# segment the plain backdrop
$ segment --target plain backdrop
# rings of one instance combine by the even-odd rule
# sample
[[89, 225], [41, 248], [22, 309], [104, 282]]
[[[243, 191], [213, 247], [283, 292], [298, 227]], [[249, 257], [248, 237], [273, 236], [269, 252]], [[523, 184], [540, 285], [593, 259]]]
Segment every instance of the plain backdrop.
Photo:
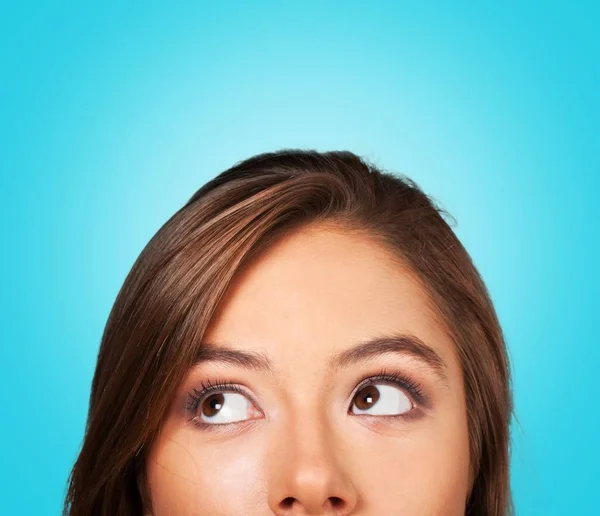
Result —
[[512, 486], [518, 515], [598, 515], [599, 420], [598, 416], [600, 347], [598, 332], [600, 283], [599, 222], [600, 14], [595, 2], [503, 2], [496, 6], [454, 2], [100, 2], [95, 4], [53, 1], [0, 3], [0, 213], [1, 217], [0, 478], [0, 514], [59, 515], [69, 471], [82, 442], [90, 387], [102, 331], [114, 299], [133, 262], [154, 233], [206, 181], [238, 161], [257, 153], [288, 147], [354, 151], [389, 170], [407, 174], [457, 219], [455, 229], [486, 281], [506, 335], [513, 367], [517, 422], [513, 426]]

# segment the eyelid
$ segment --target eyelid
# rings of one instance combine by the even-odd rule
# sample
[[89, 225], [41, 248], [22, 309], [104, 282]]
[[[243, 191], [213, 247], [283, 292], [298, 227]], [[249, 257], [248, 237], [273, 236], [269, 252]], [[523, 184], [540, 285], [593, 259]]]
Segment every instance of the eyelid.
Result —
[[405, 392], [409, 397], [414, 405], [421, 407], [428, 408], [431, 406], [431, 399], [425, 392], [421, 384], [410, 374], [393, 371], [384, 368], [374, 375], [372, 374], [363, 377], [351, 394], [349, 410], [351, 409], [355, 395], [363, 388], [367, 386], [381, 383], [399, 388]]
[[[188, 392], [188, 400], [185, 407], [187, 413], [195, 414], [201, 401], [209, 395], [213, 393], [238, 393], [246, 397], [251, 404], [262, 414], [265, 415], [255, 397], [248, 392], [246, 387], [237, 383], [218, 380], [213, 383], [210, 379], [205, 382], [200, 381], [201, 389], [194, 388]], [[201, 428], [212, 429], [215, 427], [227, 427], [252, 422], [256, 418], [252, 418], [226, 423], [207, 423], [202, 421], [198, 421], [196, 414], [188, 420]]]
[[[431, 398], [425, 391], [421, 383], [410, 374], [394, 370], [383, 368], [378, 373], [365, 375], [353, 390], [349, 400], [348, 411], [351, 410], [354, 398], [358, 391], [368, 385], [383, 384], [394, 386], [404, 391], [413, 404], [413, 408], [430, 408], [432, 404]], [[261, 415], [266, 416], [255, 396], [250, 393], [248, 388], [242, 383], [218, 380], [213, 382], [209, 379], [200, 383], [201, 389], [194, 388], [188, 392], [189, 401], [185, 405], [186, 413], [195, 413], [201, 400], [213, 392], [231, 392], [238, 393], [246, 397]], [[233, 427], [244, 426], [248, 424], [255, 423], [258, 418], [250, 418], [229, 423], [207, 423], [198, 420], [195, 414], [189, 421], [203, 429], [220, 431], [225, 427]], [[395, 416], [374, 415], [373, 417], [380, 419], [399, 417]]]

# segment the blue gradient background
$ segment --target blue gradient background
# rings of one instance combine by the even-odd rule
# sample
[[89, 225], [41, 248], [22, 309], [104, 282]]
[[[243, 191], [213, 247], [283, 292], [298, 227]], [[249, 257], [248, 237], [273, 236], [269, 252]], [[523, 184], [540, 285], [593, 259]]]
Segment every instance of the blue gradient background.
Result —
[[347, 3], [248, 4], [120, 2], [95, 7], [57, 1], [1, 3], [0, 12], [0, 145], [2, 244], [1, 430], [0, 514], [60, 514], [66, 479], [83, 437], [89, 390], [102, 331], [116, 294], [134, 261], [153, 234], [206, 181], [235, 162], [257, 153], [287, 147], [353, 150], [389, 169], [408, 174], [458, 219], [456, 230], [485, 279], [505, 330], [513, 365], [517, 423], [513, 427], [512, 485], [518, 515], [599, 515], [598, 374], [599, 223], [596, 208], [600, 190], [599, 149], [599, 13], [593, 3], [481, 6], [449, 4]]

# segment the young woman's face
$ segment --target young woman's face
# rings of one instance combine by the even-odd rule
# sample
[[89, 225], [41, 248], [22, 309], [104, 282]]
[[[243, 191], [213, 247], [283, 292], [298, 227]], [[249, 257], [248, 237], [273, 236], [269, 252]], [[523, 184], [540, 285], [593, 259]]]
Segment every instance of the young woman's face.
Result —
[[366, 239], [328, 230], [306, 229], [279, 242], [238, 276], [202, 341], [206, 344], [195, 367], [183, 379], [159, 437], [152, 447], [147, 469], [155, 516], [180, 515], [282, 515], [353, 514], [385, 516], [464, 515], [468, 488], [469, 448], [466, 407], [461, 372], [450, 339], [428, 310], [426, 297], [414, 279], [391, 261], [385, 250]]

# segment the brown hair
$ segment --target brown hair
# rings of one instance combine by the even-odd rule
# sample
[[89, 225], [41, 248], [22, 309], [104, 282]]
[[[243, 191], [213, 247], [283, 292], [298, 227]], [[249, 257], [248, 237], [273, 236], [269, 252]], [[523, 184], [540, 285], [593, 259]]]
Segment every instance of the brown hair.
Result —
[[513, 513], [509, 482], [510, 448], [509, 428], [512, 406], [509, 364], [503, 334], [488, 291], [464, 247], [444, 218], [448, 215], [409, 178], [386, 171], [348, 151], [320, 152], [312, 150], [287, 149], [256, 155], [229, 168], [204, 185], [158, 230], [136, 260], [116, 298], [103, 333], [91, 393], [84, 443], [70, 475], [64, 513], [74, 516], [130, 514], [139, 516], [150, 507], [145, 476], [145, 457], [158, 432], [174, 392], [193, 363], [199, 343], [236, 271], [285, 232], [314, 223], [333, 224], [347, 231], [362, 231], [389, 248], [421, 281], [454, 343], [464, 376], [470, 444], [471, 488], [465, 513], [469, 516], [503, 516]]

